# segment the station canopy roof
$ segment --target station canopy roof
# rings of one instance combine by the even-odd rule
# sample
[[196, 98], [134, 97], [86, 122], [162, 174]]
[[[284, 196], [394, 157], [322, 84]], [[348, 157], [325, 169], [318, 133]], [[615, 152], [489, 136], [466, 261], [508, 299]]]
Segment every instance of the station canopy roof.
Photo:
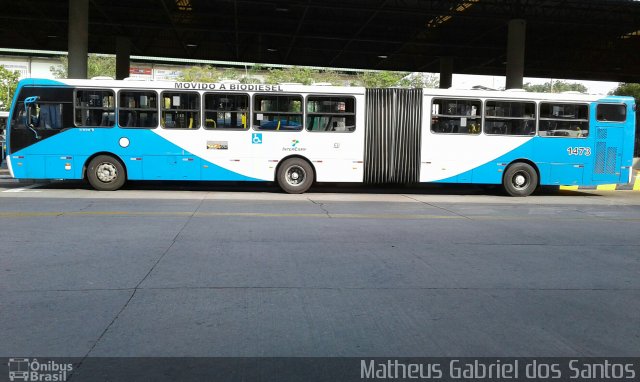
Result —
[[[429, 72], [439, 72], [439, 56], [452, 56], [454, 61], [454, 73], [497, 75], [505, 75], [508, 21], [515, 18], [526, 19], [525, 76], [640, 82], [640, 2], [629, 0], [475, 0], [453, 1], [417, 0], [216, 0], [89, 0], [89, 51], [93, 53], [115, 53], [117, 35], [131, 38], [132, 55], [344, 68], [378, 69]], [[0, 47], [8, 48], [67, 51], [68, 1], [23, 0], [4, 7], [0, 16]]]

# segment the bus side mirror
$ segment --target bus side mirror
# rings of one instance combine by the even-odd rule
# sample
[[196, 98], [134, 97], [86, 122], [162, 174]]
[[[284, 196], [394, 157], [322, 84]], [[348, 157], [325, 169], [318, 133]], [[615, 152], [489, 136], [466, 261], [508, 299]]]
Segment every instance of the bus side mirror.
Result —
[[25, 115], [25, 124], [34, 134], [36, 139], [40, 139], [38, 132], [33, 128], [39, 126], [39, 109], [38, 104], [39, 96], [31, 96], [24, 99]]

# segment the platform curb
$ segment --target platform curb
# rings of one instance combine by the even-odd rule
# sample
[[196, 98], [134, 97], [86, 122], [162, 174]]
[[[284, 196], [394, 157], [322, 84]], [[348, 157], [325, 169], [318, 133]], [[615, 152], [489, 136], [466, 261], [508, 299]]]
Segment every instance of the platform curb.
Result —
[[579, 190], [588, 190], [611, 191], [615, 191], [619, 190], [624, 191], [640, 191], [640, 171], [634, 171], [631, 182], [627, 184], [606, 184], [595, 186], [586, 186], [566, 185], [560, 186], [561, 191], [562, 190], [574, 191]]

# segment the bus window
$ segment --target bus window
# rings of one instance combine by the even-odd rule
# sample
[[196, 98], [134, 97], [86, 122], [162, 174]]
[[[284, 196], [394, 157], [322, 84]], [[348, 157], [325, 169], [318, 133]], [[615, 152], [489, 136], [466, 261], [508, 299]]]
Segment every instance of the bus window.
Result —
[[247, 129], [247, 124], [249, 98], [248, 94], [220, 93], [206, 93], [204, 98], [205, 108], [205, 129]]
[[262, 130], [291, 131], [298, 131], [302, 130], [302, 96], [298, 95], [283, 95], [259, 94], [254, 97], [254, 104], [253, 125], [255, 129]]
[[161, 124], [163, 128], [188, 129], [198, 129], [200, 126], [200, 95], [196, 92], [162, 92], [162, 113]]
[[154, 128], [158, 126], [157, 93], [153, 91], [119, 91], [119, 102], [118, 123], [120, 127], [135, 128]]
[[535, 134], [535, 127], [536, 117], [535, 112], [536, 106], [534, 102], [496, 101], [487, 101], [485, 105], [485, 124], [484, 128], [486, 134], [501, 135], [527, 136]]
[[113, 127], [115, 124], [115, 95], [112, 90], [78, 89], [75, 93], [75, 126], [98, 126]]
[[539, 135], [543, 137], [553, 136], [556, 137], [587, 137], [589, 134], [589, 126], [588, 117], [589, 119], [588, 105], [584, 104], [562, 103], [540, 102]]
[[319, 96], [308, 96], [307, 101], [306, 113], [307, 111], [306, 128], [308, 131], [339, 132], [350, 132], [355, 131], [355, 98], [351, 97]]
[[597, 120], [599, 121], [618, 122], [622, 122], [626, 121], [626, 106], [623, 104], [597, 104]]
[[437, 98], [433, 100], [431, 118], [431, 130], [433, 133], [454, 134], [467, 134], [476, 135], [480, 134], [481, 128], [481, 101], [474, 99], [451, 99]]
[[[17, 151], [56, 134], [65, 129], [74, 127], [73, 106], [73, 88], [35, 87], [23, 87], [18, 96], [12, 115], [10, 136], [11, 152]], [[25, 99], [31, 97], [38, 97], [36, 102], [29, 105], [29, 114], [25, 108]], [[27, 126], [26, 123], [28, 113], [31, 118]]]
[[[71, 89], [61, 89], [58, 91], [51, 89], [42, 89], [41, 95], [36, 103], [30, 106], [32, 110], [30, 124], [32, 128], [44, 130], [60, 130], [66, 128], [73, 127], [70, 95]], [[23, 99], [19, 103], [17, 113], [14, 113], [16, 128], [25, 127], [24, 123], [26, 114]]]

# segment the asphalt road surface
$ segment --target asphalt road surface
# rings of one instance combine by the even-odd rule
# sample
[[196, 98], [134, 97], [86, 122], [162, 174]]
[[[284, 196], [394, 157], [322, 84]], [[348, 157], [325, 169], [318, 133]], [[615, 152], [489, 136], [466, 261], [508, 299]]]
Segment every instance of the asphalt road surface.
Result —
[[508, 198], [494, 191], [460, 187], [370, 188], [339, 185], [321, 186], [304, 195], [285, 195], [269, 184], [237, 188], [234, 184], [172, 184], [156, 190], [157, 184], [133, 184], [120, 191], [100, 194], [78, 183], [22, 184], [7, 182], [0, 184], [0, 356], [78, 357], [167, 356], [311, 357], [490, 356], [640, 356], [640, 192], [572, 192], [548, 191], [526, 198]]

